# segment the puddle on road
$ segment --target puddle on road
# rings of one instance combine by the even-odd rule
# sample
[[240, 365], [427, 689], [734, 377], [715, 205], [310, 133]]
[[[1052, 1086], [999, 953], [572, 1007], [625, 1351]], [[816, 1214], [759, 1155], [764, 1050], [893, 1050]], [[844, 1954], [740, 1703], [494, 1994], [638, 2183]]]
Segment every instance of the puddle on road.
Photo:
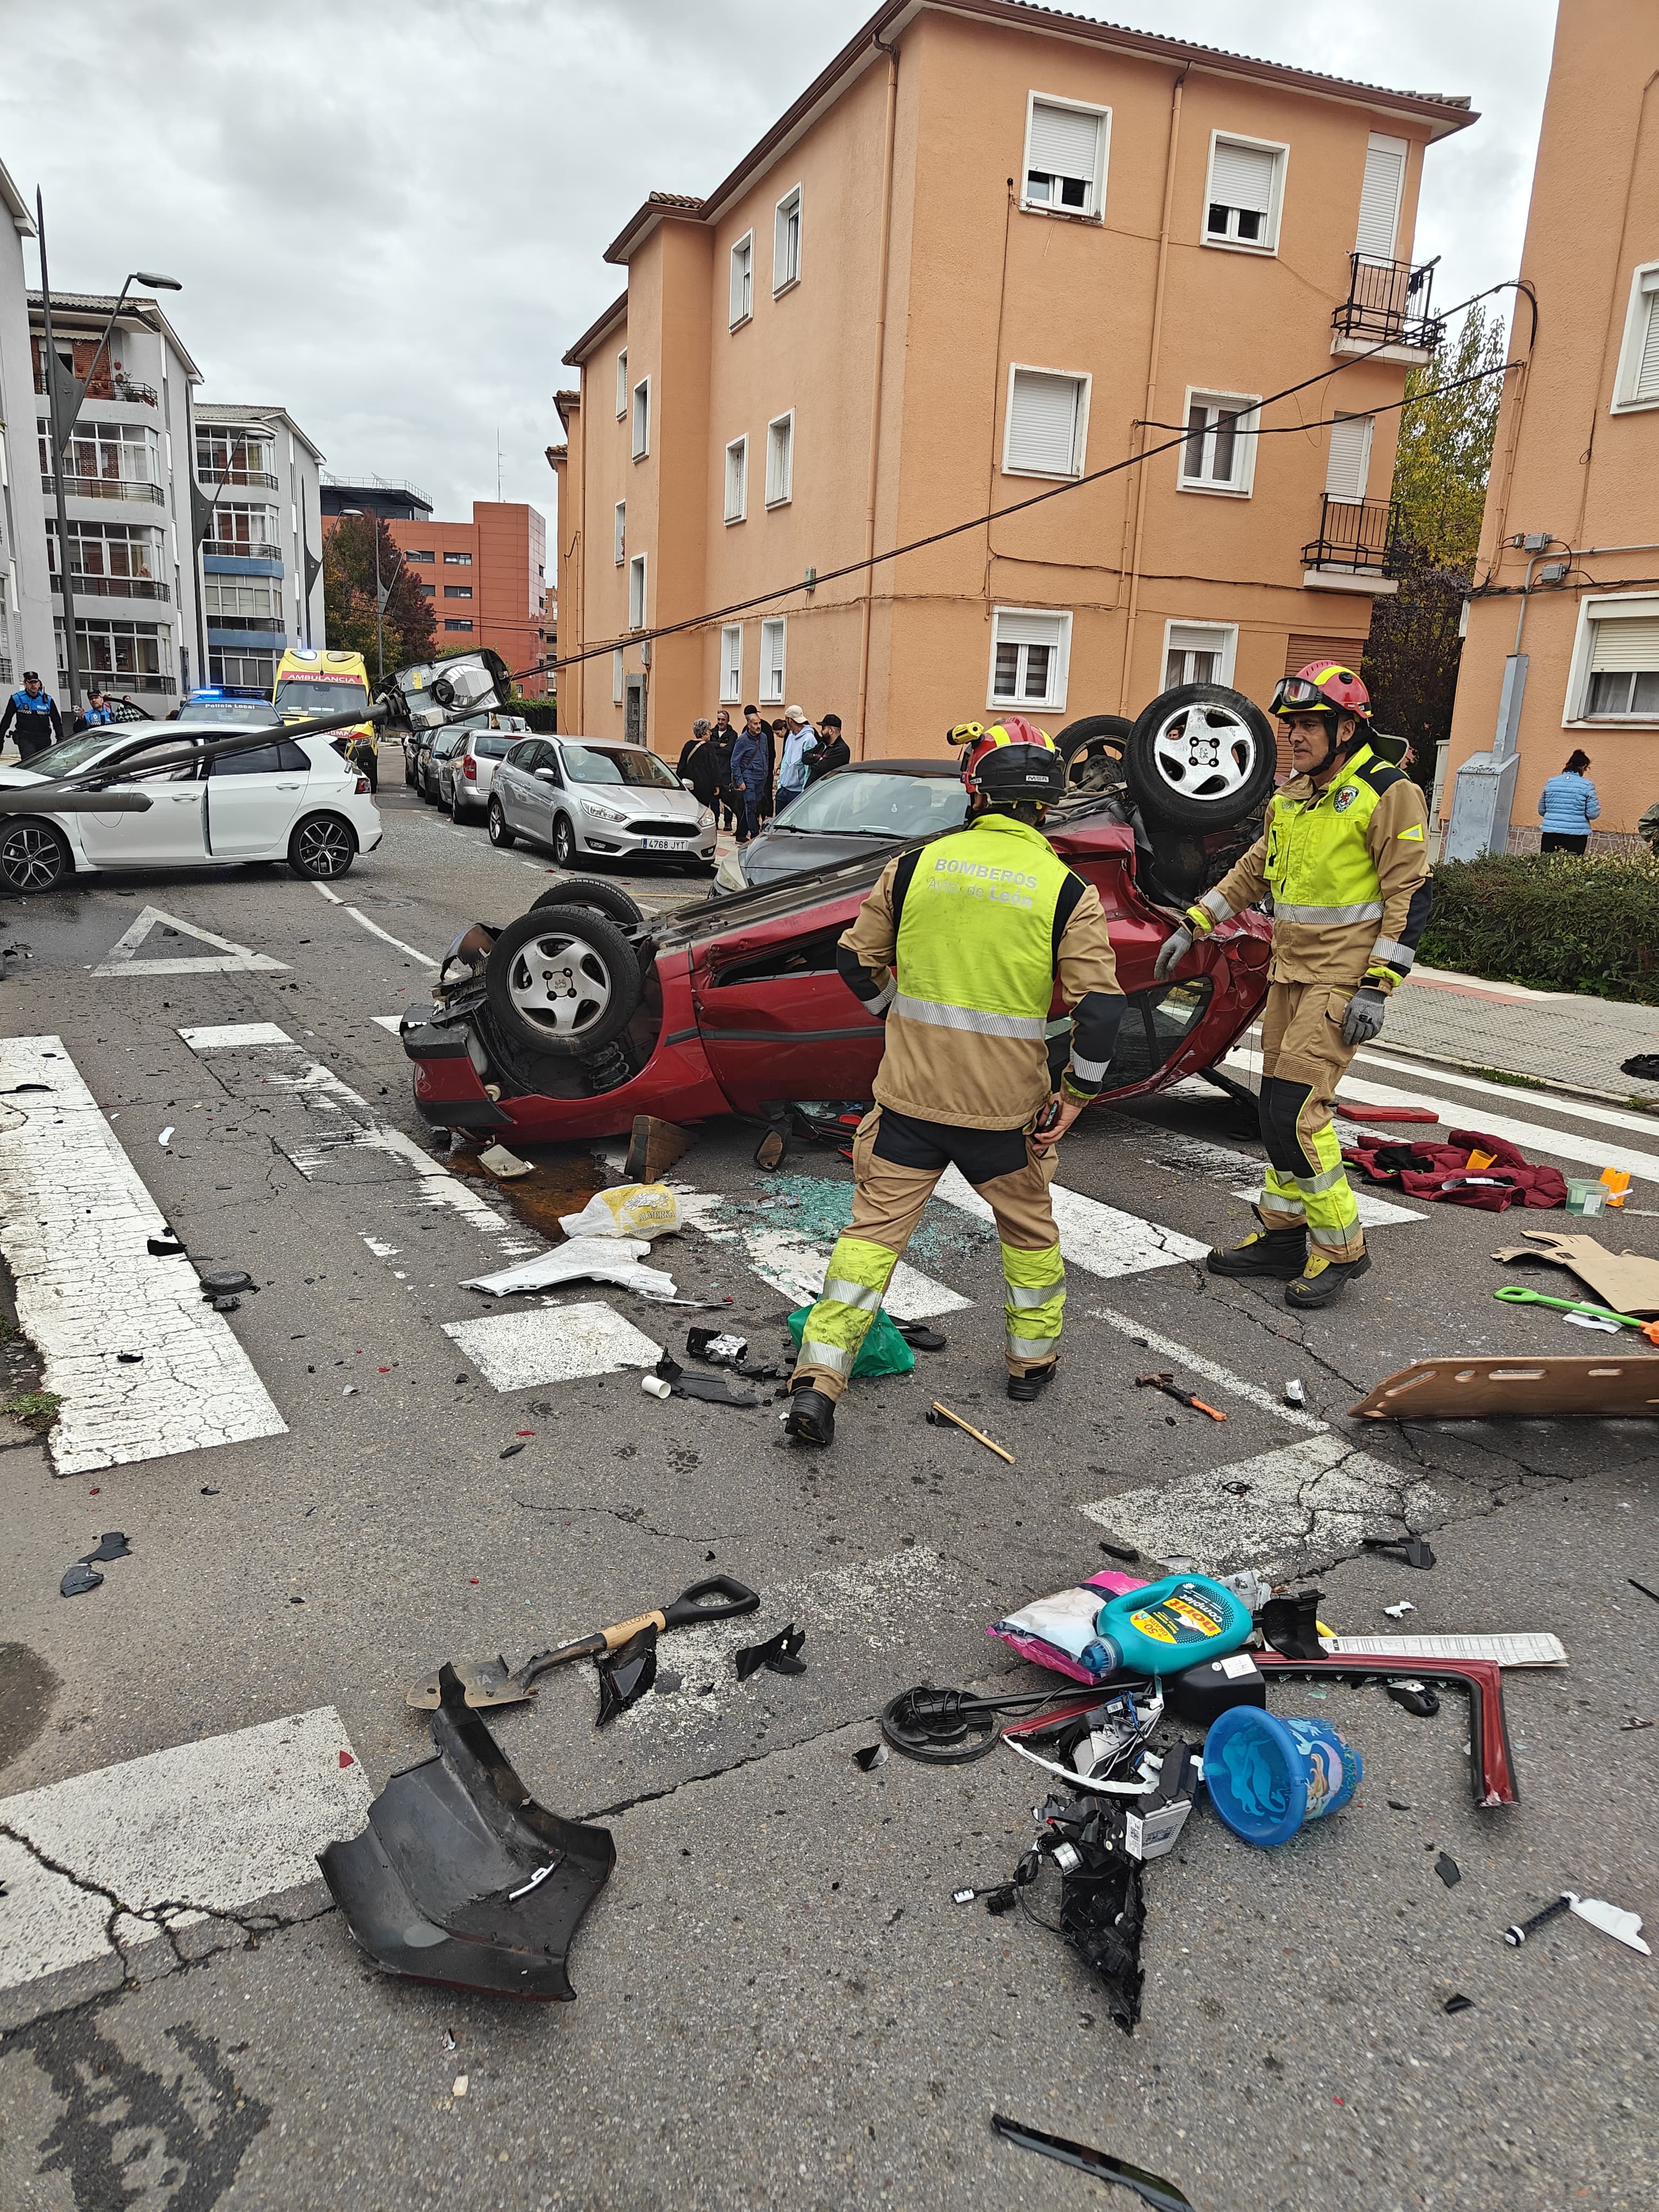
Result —
[[565, 1241], [558, 1217], [580, 1212], [609, 1179], [597, 1155], [585, 1144], [537, 1147], [509, 1146], [534, 1167], [532, 1175], [501, 1182], [480, 1165], [477, 1154], [467, 1151], [450, 1155], [446, 1164], [451, 1171], [488, 1188], [523, 1224], [553, 1244]]

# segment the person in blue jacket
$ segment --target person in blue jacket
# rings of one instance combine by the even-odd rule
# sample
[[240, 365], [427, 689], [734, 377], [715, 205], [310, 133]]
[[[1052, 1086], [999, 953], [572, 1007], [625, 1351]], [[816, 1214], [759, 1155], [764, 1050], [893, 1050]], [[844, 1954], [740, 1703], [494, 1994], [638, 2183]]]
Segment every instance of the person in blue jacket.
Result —
[[1566, 852], [1583, 855], [1588, 847], [1590, 827], [1601, 812], [1596, 787], [1589, 776], [1589, 757], [1581, 750], [1573, 750], [1562, 772], [1548, 779], [1542, 788], [1538, 807], [1541, 826], [1540, 849], [1541, 853]]
[[45, 689], [37, 671], [25, 670], [22, 687], [11, 695], [0, 718], [0, 750], [3, 749], [6, 737], [15, 725], [20, 762], [26, 762], [64, 736], [61, 715], [54, 698]]
[[744, 845], [760, 828], [770, 765], [768, 737], [756, 708], [745, 708], [745, 728], [737, 735], [732, 749], [732, 787], [734, 796], [741, 795], [742, 809], [737, 827], [737, 842]]

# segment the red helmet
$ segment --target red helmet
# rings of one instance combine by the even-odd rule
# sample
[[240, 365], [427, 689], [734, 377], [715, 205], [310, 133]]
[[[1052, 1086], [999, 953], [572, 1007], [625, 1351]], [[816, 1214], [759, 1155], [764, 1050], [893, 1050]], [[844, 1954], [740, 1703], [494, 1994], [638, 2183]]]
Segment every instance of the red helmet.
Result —
[[1270, 707], [1273, 715], [1283, 718], [1291, 714], [1318, 714], [1333, 719], [1352, 717], [1362, 724], [1370, 725], [1372, 711], [1367, 688], [1353, 671], [1341, 663], [1314, 661], [1279, 682]]
[[955, 726], [947, 734], [947, 742], [963, 749], [963, 780], [969, 793], [989, 800], [1010, 802], [1026, 799], [1047, 805], [1065, 795], [1065, 766], [1049, 734], [1021, 715], [1010, 715], [990, 726], [975, 722]]

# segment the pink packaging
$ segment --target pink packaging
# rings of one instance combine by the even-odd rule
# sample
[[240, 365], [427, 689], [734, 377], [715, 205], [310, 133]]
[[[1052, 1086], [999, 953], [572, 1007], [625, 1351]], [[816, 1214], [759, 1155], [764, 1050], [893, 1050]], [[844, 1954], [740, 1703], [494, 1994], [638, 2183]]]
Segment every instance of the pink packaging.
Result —
[[1075, 1643], [1079, 1651], [1095, 1636], [1094, 1620], [1101, 1604], [1108, 1598], [1146, 1586], [1146, 1578], [1114, 1569], [1094, 1574], [1079, 1585], [1036, 1601], [988, 1628], [988, 1632], [1037, 1665], [1091, 1686], [1102, 1680], [1054, 1638]]

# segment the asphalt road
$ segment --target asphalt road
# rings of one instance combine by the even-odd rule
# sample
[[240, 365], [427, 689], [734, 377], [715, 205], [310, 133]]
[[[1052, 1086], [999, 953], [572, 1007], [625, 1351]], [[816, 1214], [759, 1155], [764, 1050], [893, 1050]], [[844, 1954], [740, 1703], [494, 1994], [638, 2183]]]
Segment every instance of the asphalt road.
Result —
[[[1373, 1271], [1341, 1306], [1303, 1322], [1266, 1290], [1210, 1279], [1183, 1251], [1242, 1231], [1259, 1148], [1229, 1102], [1195, 1092], [1081, 1126], [1064, 1143], [1059, 1181], [1079, 1196], [1063, 1382], [1030, 1408], [1002, 1396], [996, 1248], [972, 1214], [936, 1203], [910, 1255], [949, 1348], [849, 1396], [832, 1455], [781, 1449], [776, 1413], [648, 1400], [630, 1368], [498, 1388], [551, 1312], [580, 1304], [674, 1350], [691, 1315], [590, 1285], [511, 1304], [526, 1338], [443, 1333], [507, 1316], [464, 1285], [605, 1176], [586, 1150], [539, 1156], [529, 1231], [502, 1192], [434, 1165], [412, 1110], [395, 1017], [462, 927], [521, 912], [551, 860], [505, 854], [402, 798], [394, 768], [382, 788], [386, 842], [326, 898], [282, 870], [156, 872], [0, 907], [5, 980], [0, 1066], [0, 1201], [14, 1225], [34, 1207], [66, 1298], [100, 1296], [100, 1223], [150, 1200], [200, 1267], [246, 1267], [258, 1288], [193, 1346], [224, 1369], [225, 1442], [99, 1465], [99, 1437], [173, 1417], [142, 1381], [85, 1421], [69, 1474], [16, 1422], [0, 1438], [6, 1510], [0, 1765], [0, 2203], [29, 2208], [595, 2207], [1058, 2207], [1097, 2201], [1100, 2185], [993, 2137], [993, 2110], [1086, 2141], [1170, 2179], [1200, 2208], [1641, 2208], [1655, 2202], [1655, 1965], [1569, 1916], [1516, 1952], [1501, 1930], [1568, 1887], [1659, 1918], [1653, 1799], [1658, 1719], [1659, 1589], [1651, 1430], [1638, 1421], [1355, 1425], [1346, 1411], [1380, 1376], [1429, 1354], [1612, 1352], [1546, 1310], [1497, 1304], [1492, 1252], [1537, 1219], [1421, 1206], [1372, 1230]], [[1313, 1580], [1336, 1628], [1423, 1630], [1556, 1632], [1570, 1665], [1506, 1677], [1521, 1803], [1484, 1812], [1472, 1804], [1462, 1698], [1420, 1721], [1371, 1689], [1276, 1690], [1273, 1705], [1332, 1720], [1365, 1761], [1354, 1802], [1275, 1853], [1250, 1850], [1200, 1808], [1174, 1855], [1148, 1869], [1143, 2022], [1129, 2039], [1054, 1936], [951, 1901], [954, 1887], [1004, 1881], [1029, 1840], [1040, 1781], [1005, 1752], [964, 1768], [855, 1765], [884, 1701], [910, 1684], [1033, 1680], [984, 1629], [1006, 1610], [1107, 1565], [1101, 1538], [1164, 1559]], [[592, 1669], [569, 1668], [493, 1726], [537, 1798], [612, 1830], [619, 1863], [573, 1945], [574, 2007], [514, 2007], [380, 1976], [303, 1868], [428, 1741], [404, 1689], [446, 1656], [518, 1655], [646, 1607], [719, 1571], [764, 1593], [754, 1620], [664, 1639], [680, 1684], [597, 1733]], [[750, 1130], [710, 1126], [680, 1166], [697, 1218], [652, 1259], [774, 1353], [790, 1269], [843, 1218], [850, 1171], [828, 1152], [758, 1173]], [[1502, 1110], [1562, 1142], [1644, 1142], [1550, 1094], [1505, 1090]], [[807, 1671], [735, 1681], [730, 1651], [794, 1620]], [[142, 1899], [241, 1900], [161, 1940], [121, 1915]], [[41, 1129], [43, 1052], [63, 1054], [96, 1101]], [[117, 1528], [132, 1547], [88, 1595], [59, 1597], [64, 1567]], [[1133, 1384], [1149, 1365], [1178, 1369], [1229, 1416], [1224, 1427]], [[1012, 1468], [922, 1416], [938, 1395], [1015, 1451]], [[1431, 1572], [1359, 1548], [1406, 1522], [1434, 1534]], [[1376, 1081], [1492, 1111], [1478, 1085], [1372, 1068]], [[114, 1332], [153, 1360], [155, 1307], [136, 1290]], [[1604, 1243], [1659, 1256], [1659, 1212], [1604, 1229]], [[215, 956], [193, 929], [280, 966], [146, 969]], [[163, 913], [130, 963], [108, 957], [148, 906]], [[702, 896], [701, 883], [625, 878], [648, 900]], [[319, 1082], [345, 1133], [319, 1139]], [[15, 1341], [3, 1349], [15, 1389], [35, 1371]]]

